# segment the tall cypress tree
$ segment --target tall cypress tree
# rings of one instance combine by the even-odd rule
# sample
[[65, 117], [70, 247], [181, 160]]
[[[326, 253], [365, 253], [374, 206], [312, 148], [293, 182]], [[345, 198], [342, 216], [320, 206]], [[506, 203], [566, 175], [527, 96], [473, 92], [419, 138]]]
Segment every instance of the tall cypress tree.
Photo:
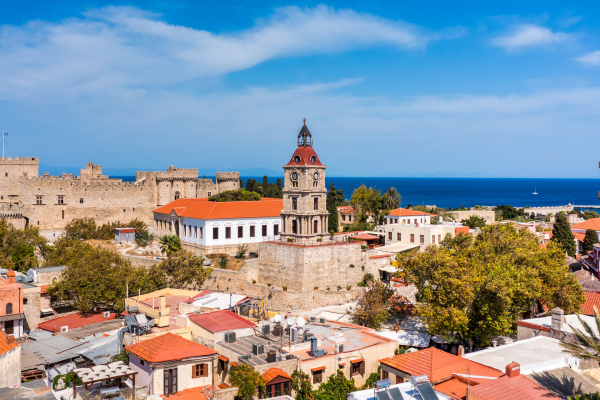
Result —
[[244, 183], [243, 179], [240, 178], [239, 181], [239, 188], [242, 189], [243, 189], [244, 185]]
[[583, 241], [581, 250], [581, 254], [587, 254], [588, 252], [593, 250], [593, 244], [599, 243], [599, 238], [597, 232], [593, 229], [587, 229], [585, 235], [584, 241]]
[[566, 252], [570, 257], [575, 257], [575, 247], [574, 236], [571, 230], [571, 227], [564, 213], [558, 213], [552, 232], [553, 234], [552, 240], [556, 241]]
[[278, 178], [276, 184], [278, 191], [278, 198], [283, 198], [282, 191], [282, 182], [280, 178]]
[[338, 223], [337, 200], [337, 192], [335, 188], [333, 183], [330, 184], [330, 189], [327, 195], [326, 202], [327, 211], [329, 212], [328, 227], [329, 231], [338, 232]]
[[263, 187], [263, 196], [266, 197], [272, 197], [271, 195], [269, 186], [268, 182], [268, 178], [265, 174], [265, 176], [263, 176], [262, 189]]

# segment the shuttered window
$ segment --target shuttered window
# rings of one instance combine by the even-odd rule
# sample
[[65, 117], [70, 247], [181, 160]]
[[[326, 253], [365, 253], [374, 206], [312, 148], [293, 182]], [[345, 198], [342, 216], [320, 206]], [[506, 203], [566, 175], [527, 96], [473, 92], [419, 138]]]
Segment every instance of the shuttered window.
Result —
[[195, 364], [197, 365], [193, 365], [192, 372], [192, 378], [204, 377], [208, 376], [208, 364]]

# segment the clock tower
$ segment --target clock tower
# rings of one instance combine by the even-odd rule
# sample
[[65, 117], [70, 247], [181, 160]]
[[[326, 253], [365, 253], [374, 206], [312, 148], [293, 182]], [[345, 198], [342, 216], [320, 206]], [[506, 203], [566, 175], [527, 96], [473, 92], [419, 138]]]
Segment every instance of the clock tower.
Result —
[[283, 209], [281, 213], [282, 223], [281, 239], [285, 240], [291, 238], [301, 241], [308, 241], [320, 238], [327, 240], [328, 236], [328, 218], [329, 214], [326, 208], [326, 201], [327, 191], [325, 187], [325, 172], [326, 166], [322, 164], [313, 148], [313, 141], [312, 136], [306, 125], [305, 120], [297, 139], [297, 147], [288, 163], [284, 167]]

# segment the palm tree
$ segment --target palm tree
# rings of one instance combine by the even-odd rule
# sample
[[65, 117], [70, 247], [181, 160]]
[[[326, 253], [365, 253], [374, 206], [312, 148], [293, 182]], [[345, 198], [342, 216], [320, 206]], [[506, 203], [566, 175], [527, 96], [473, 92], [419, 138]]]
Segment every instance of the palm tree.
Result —
[[401, 203], [402, 196], [401, 195], [395, 187], [389, 187], [384, 193], [384, 204], [387, 210], [388, 209], [394, 209], [398, 208]]
[[181, 249], [181, 242], [179, 237], [175, 235], [164, 235], [160, 240], [161, 248], [161, 252], [166, 253], [169, 259], [171, 255]]
[[600, 337], [597, 332], [600, 332], [600, 315], [595, 305], [593, 308], [595, 325], [597, 330], [593, 330], [591, 326], [580, 317], [579, 313], [577, 316], [586, 333], [581, 330], [569, 325], [571, 328], [577, 339], [576, 341], [561, 341], [560, 345], [566, 349], [562, 351], [581, 359], [600, 361]]

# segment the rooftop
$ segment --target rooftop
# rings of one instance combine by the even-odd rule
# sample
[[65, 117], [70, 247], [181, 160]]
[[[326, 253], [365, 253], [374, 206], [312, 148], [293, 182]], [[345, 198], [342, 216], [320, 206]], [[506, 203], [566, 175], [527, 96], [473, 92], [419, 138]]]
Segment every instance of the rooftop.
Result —
[[169, 214], [174, 213], [179, 216], [204, 220], [225, 219], [248, 218], [275, 217], [279, 217], [283, 207], [283, 199], [276, 199], [264, 198], [259, 201], [217, 202], [209, 201], [205, 198], [181, 198], [154, 210], [152, 212], [163, 214]]
[[190, 302], [195, 306], [206, 308], [218, 309], [222, 310], [226, 310], [250, 298], [245, 295], [232, 294], [215, 292], [204, 292], [188, 300], [187, 302]]
[[[397, 388], [400, 392], [403, 400], [423, 400], [419, 393], [415, 390], [410, 382], [406, 382], [401, 384], [394, 384], [389, 386], [389, 389]], [[354, 392], [348, 394], [348, 400], [377, 400], [374, 396], [374, 389], [367, 389]], [[451, 399], [451, 397], [444, 394], [438, 391], [434, 391], [438, 399], [441, 400]]]
[[170, 396], [169, 399], [186, 400], [210, 400], [205, 393], [214, 388], [210, 385], [206, 386], [191, 388], [182, 390], [175, 394]]
[[[576, 314], [570, 314], [568, 315], [564, 315], [564, 321], [565, 321], [562, 325], [562, 331], [571, 333], [573, 332], [570, 326], [571, 326], [584, 332], [585, 334], [585, 330], [579, 320]], [[550, 329], [551, 327], [551, 316], [545, 316], [547, 317], [534, 318], [521, 320], [517, 322], [518, 326], [521, 323], [532, 324], [544, 327]], [[597, 329], [594, 317], [586, 315], [581, 315], [582, 320], [589, 324], [592, 329], [597, 336], [599, 333]]]
[[571, 226], [572, 231], [573, 230], [583, 230], [592, 229], [596, 231], [600, 231], [600, 218], [593, 218]]
[[26, 400], [56, 400], [56, 398], [43, 379], [23, 383], [21, 383], [19, 387], [6, 387], [0, 388], [0, 400], [17, 400], [21, 399]]
[[5, 333], [4, 331], [0, 330], [0, 355], [6, 353], [15, 348], [19, 346], [14, 337]]
[[600, 382], [589, 375], [580, 373], [569, 367], [560, 368], [528, 375], [529, 378], [556, 395], [563, 398], [569, 396], [573, 397], [578, 394], [597, 393]]
[[504, 400], [509, 399], [532, 400], [559, 400], [560, 398], [554, 395], [524, 375], [520, 375], [512, 378], [506, 376], [495, 380], [491, 380], [477, 385], [468, 390], [483, 400]]
[[596, 307], [599, 312], [600, 310], [600, 293], [594, 292], [590, 292], [584, 291], [584, 295], [586, 299], [585, 303], [582, 304], [582, 314], [587, 315], [593, 316], [594, 314], [593, 308]]
[[34, 271], [40, 273], [59, 272], [63, 270], [68, 267], [64, 266], [53, 266], [38, 268], [32, 268], [27, 271]]
[[409, 216], [426, 216], [431, 215], [431, 214], [423, 212], [410, 210], [405, 208], [396, 208], [398, 209], [391, 210], [389, 214], [390, 218], [392, 216], [398, 216], [402, 217]]
[[[258, 335], [256, 336], [249, 336], [241, 338], [237, 338], [234, 343], [219, 342], [218, 345], [234, 352], [240, 355], [245, 356], [252, 353], [252, 347], [254, 344], [259, 345], [264, 345], [264, 353], [259, 355], [252, 355], [250, 359], [243, 361], [254, 367], [268, 364], [267, 359], [267, 353], [271, 350], [278, 351], [288, 358], [289, 353], [285, 351], [285, 345], [287, 340], [282, 341], [282, 337], [278, 337], [273, 335]], [[280, 345], [283, 346], [283, 350], [279, 350]]]
[[539, 336], [533, 338], [517, 341], [513, 343], [483, 350], [467, 354], [462, 357], [500, 370], [505, 369], [505, 366], [514, 361], [520, 364], [521, 373], [525, 374], [533, 372], [541, 372], [548, 369], [559, 368], [564, 366], [575, 365], [577, 362], [576, 358], [570, 356], [562, 351], [559, 340], [543, 336]]
[[267, 383], [278, 377], [282, 377], [284, 378], [291, 379], [291, 376], [284, 371], [278, 368], [271, 368], [262, 374], [262, 376], [266, 381]]
[[221, 311], [211, 312], [207, 313], [190, 315], [189, 319], [204, 328], [213, 333], [230, 330], [250, 328], [254, 327], [257, 325], [229, 310], [223, 310]]
[[146, 361], [155, 363], [169, 361], [180, 360], [195, 357], [210, 356], [218, 353], [211, 349], [171, 333], [167, 333], [126, 347], [127, 350]]
[[39, 328], [53, 332], [60, 332], [61, 327], [67, 326], [70, 329], [78, 328], [111, 320], [116, 318], [119, 314], [111, 312], [109, 317], [104, 317], [104, 312], [98, 312], [94, 313], [85, 313], [87, 314], [77, 313], [61, 317], [58, 317], [48, 321], [43, 322], [38, 325]]

